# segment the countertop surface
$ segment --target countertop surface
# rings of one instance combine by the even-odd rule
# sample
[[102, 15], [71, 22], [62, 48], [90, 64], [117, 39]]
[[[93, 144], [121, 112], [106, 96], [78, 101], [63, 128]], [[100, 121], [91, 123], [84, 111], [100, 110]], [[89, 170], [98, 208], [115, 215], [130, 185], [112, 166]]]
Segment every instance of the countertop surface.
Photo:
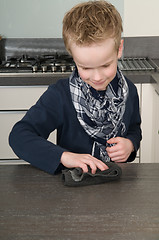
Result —
[[103, 184], [81, 187], [68, 187], [64, 186], [61, 178], [61, 174], [52, 176], [29, 165], [0, 165], [0, 239], [7, 240], [51, 240], [55, 239], [62, 240], [98, 240], [124, 240], [159, 240], [159, 164], [142, 164], [129, 163], [120, 165], [124, 171], [120, 180]]
[[[10, 75], [8, 74], [1, 73], [0, 76], [0, 86], [19, 86], [44, 85], [48, 85], [56, 83], [59, 79], [64, 78], [68, 78], [70, 75], [71, 74], [63, 73], [64, 74], [60, 73], [61, 74], [55, 73], [34, 73], [18, 74], [14, 73]], [[159, 76], [159, 72], [149, 71], [123, 71], [123, 74], [127, 77], [134, 83], [151, 83], [155, 82], [153, 75], [157, 76], [158, 74]]]

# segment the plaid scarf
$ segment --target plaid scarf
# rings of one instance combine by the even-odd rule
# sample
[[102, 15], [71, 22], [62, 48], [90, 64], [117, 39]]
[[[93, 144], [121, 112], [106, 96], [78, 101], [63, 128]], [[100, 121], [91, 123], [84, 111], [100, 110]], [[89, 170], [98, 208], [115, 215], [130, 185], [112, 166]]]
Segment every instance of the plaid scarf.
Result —
[[123, 75], [118, 68], [116, 77], [118, 78], [118, 88], [116, 93], [113, 88], [111, 83], [109, 83], [105, 91], [101, 91], [104, 93], [102, 95], [81, 79], [78, 75], [77, 70], [74, 71], [70, 77], [69, 82], [71, 95], [73, 103], [77, 113], [77, 117], [81, 125], [89, 136], [95, 141], [92, 147], [92, 155], [95, 156], [98, 151], [99, 157], [102, 161], [107, 162], [111, 161], [106, 151], [106, 147], [108, 146], [107, 141], [111, 138], [116, 137], [118, 134], [122, 136], [125, 131], [125, 125], [123, 122], [123, 116], [125, 111], [125, 107], [126, 101], [128, 94], [128, 88], [127, 83]]

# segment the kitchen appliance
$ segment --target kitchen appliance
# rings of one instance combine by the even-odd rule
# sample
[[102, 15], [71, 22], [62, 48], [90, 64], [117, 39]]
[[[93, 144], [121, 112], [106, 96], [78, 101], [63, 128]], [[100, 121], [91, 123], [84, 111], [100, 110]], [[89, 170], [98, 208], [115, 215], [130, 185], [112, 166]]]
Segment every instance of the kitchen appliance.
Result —
[[0, 66], [0, 73], [6, 73], [10, 74], [17, 73], [21, 73], [25, 74], [30, 73], [65, 73], [63, 72], [69, 73], [73, 71], [75, 67], [73, 60], [69, 55], [59, 54], [55, 53], [57, 54], [52, 55], [48, 55], [34, 56], [23, 55], [20, 57], [15, 57], [17, 56], [11, 57], [7, 57], [7, 60], [3, 61], [1, 65]]
[[[16, 74], [22, 74], [30, 76], [30, 74], [51, 74], [51, 75], [55, 74], [60, 76], [60, 74], [69, 75], [75, 68], [75, 64], [73, 60], [69, 55], [65, 54], [61, 54], [55, 53], [57, 54], [51, 55], [31, 56], [27, 55], [23, 55], [20, 57], [13, 56], [11, 57], [7, 57], [7, 60], [3, 61], [1, 65], [0, 66], [0, 75], [5, 74], [9, 75]], [[146, 58], [123, 58], [118, 61], [118, 65], [121, 70], [126, 71], [155, 71], [157, 66], [155, 64], [152, 59]]]
[[118, 61], [118, 65], [121, 70], [124, 71], [156, 71], [158, 67], [152, 59], [148, 58], [123, 58]]
[[[14, 56], [10, 57], [6, 57], [8, 58], [2, 62], [0, 66], [0, 75], [6, 74], [9, 75], [21, 74], [22, 75], [29, 76], [35, 74], [50, 74], [52, 77], [55, 73], [55, 75], [59, 75], [65, 76], [70, 75], [70, 74], [75, 68], [75, 64], [71, 56], [70, 56], [66, 54], [60, 54], [56, 53], [52, 55], [31, 56], [27, 55], [26, 54], [19, 57]], [[156, 71], [157, 67], [153, 61], [152, 59], [146, 58], [123, 58], [118, 61], [118, 65], [121, 70], [126, 71]]]

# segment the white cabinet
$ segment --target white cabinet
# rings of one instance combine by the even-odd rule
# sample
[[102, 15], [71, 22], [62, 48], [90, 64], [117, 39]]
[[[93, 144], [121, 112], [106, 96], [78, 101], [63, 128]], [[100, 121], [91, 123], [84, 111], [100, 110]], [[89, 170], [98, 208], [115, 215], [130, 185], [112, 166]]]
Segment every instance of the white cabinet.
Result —
[[18, 157], [13, 153], [13, 152], [11, 148], [9, 147], [8, 142], [8, 136], [14, 124], [18, 121], [24, 116], [25, 112], [26, 111], [18, 111], [20, 112], [15, 111], [11, 111], [5, 112], [1, 111], [0, 114], [0, 144], [1, 148], [0, 155], [0, 159], [13, 159]]
[[141, 125], [143, 138], [142, 138], [140, 150], [140, 162], [142, 163], [159, 162], [158, 153], [159, 155], [159, 132], [158, 134], [159, 128], [159, 97], [156, 92], [153, 84], [142, 84], [141, 111], [142, 124]]
[[155, 90], [154, 95], [154, 111], [153, 128], [153, 137], [152, 144], [153, 158], [155, 163], [159, 162], [159, 92]]
[[0, 89], [0, 111], [3, 110], [28, 110], [38, 99], [47, 88], [46, 86], [29, 86], [23, 87], [19, 86], [13, 87], [15, 86], [1, 86]]
[[[11, 130], [14, 124], [22, 118], [26, 112], [38, 99], [47, 88], [47, 86], [41, 86], [15, 87], [2, 87], [1, 85], [0, 90], [0, 148], [1, 146], [0, 155], [0, 159], [16, 159], [18, 158], [13, 152], [8, 143], [8, 137]], [[50, 135], [49, 140], [55, 143], [56, 143], [56, 131], [55, 131]]]
[[155, 162], [159, 162], [159, 93], [155, 91], [155, 86], [152, 84], [145, 83], [147, 84], [135, 84], [137, 88], [139, 97], [140, 111], [142, 123], [141, 122], [142, 135], [142, 139], [139, 151], [138, 150], [137, 156], [134, 162], [149, 163]]
[[153, 134], [153, 104], [154, 100], [153, 99], [154, 89], [152, 85], [153, 84], [142, 84], [142, 91], [141, 110], [141, 114], [142, 122], [141, 126], [142, 130], [142, 138], [140, 152], [140, 158], [141, 162], [148, 162], [153, 161], [152, 156], [153, 156], [152, 152]]

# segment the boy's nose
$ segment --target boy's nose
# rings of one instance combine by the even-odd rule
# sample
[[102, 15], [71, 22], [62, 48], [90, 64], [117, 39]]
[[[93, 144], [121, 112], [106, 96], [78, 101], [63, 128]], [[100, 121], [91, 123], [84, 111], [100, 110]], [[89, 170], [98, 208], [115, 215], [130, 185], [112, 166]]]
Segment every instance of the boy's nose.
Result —
[[96, 69], [93, 71], [93, 74], [92, 79], [95, 81], [99, 81], [103, 79], [103, 76], [100, 70]]

